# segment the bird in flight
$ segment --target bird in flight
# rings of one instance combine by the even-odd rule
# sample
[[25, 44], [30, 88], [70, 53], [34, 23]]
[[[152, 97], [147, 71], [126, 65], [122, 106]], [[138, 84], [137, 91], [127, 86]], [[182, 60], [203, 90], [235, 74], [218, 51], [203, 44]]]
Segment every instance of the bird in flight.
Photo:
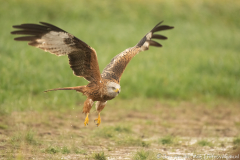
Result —
[[59, 56], [67, 55], [69, 59], [69, 63], [71, 68], [76, 76], [85, 78], [89, 83], [84, 86], [69, 87], [52, 89], [45, 91], [46, 92], [50, 91], [63, 90], [74, 90], [83, 93], [87, 98], [84, 103], [83, 112], [86, 116], [84, 123], [85, 127], [88, 124], [89, 120], [88, 116], [93, 105], [96, 100], [96, 109], [98, 113], [98, 118], [95, 119], [96, 125], [99, 126], [101, 122], [100, 112], [103, 110], [108, 100], [115, 98], [121, 91], [120, 82], [121, 76], [127, 65], [133, 57], [137, 54], [142, 51], [148, 50], [150, 46], [161, 47], [162, 45], [152, 39], [157, 39], [164, 40], [168, 38], [162, 35], [156, 34], [156, 32], [171, 29], [175, 27], [165, 25], [161, 25], [163, 21], [159, 23], [149, 32], [133, 47], [127, 49], [122, 52], [114, 57], [111, 61], [104, 69], [102, 73], [100, 73], [97, 57], [96, 51], [86, 43], [67, 32], [51, 24], [43, 22], [40, 22], [40, 24], [27, 24], [15, 25], [12, 27], [18, 29], [10, 34], [25, 35], [25, 36], [15, 38], [14, 40], [19, 41], [28, 41], [28, 44], [41, 49], [52, 54]]

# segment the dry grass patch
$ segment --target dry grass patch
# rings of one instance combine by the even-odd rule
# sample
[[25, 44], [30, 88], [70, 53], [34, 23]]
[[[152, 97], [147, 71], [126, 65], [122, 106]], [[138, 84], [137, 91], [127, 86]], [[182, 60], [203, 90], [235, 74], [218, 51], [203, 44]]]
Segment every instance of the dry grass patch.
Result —
[[[4, 123], [9, 127], [0, 129], [0, 145], [1, 149], [0, 154], [2, 157], [12, 159], [20, 156], [24, 159], [34, 158], [39, 159], [58, 159], [70, 157], [77, 159], [93, 159], [93, 154], [96, 153], [101, 157], [100, 153], [104, 152], [105, 157], [113, 158], [119, 157], [123, 158], [142, 157], [152, 157], [149, 155], [166, 154], [164, 153], [174, 154], [179, 152], [184, 153], [206, 153], [210, 148], [212, 153], [217, 153], [221, 154], [230, 152], [239, 145], [239, 128], [235, 123], [240, 121], [239, 115], [240, 111], [240, 107], [235, 104], [215, 106], [210, 107], [206, 105], [187, 102], [175, 103], [176, 107], [162, 103], [156, 100], [150, 100], [153, 105], [148, 107], [148, 111], [144, 108], [136, 110], [128, 109], [127, 115], [123, 106], [127, 106], [129, 100], [121, 101], [121, 105], [115, 105], [113, 110], [110, 102], [109, 108], [103, 111], [102, 122], [100, 126], [96, 127], [94, 123], [89, 123], [88, 127], [84, 127], [83, 123], [85, 116], [81, 114], [81, 110], [70, 110], [63, 112], [51, 111], [43, 112], [14, 112], [5, 117]], [[92, 120], [98, 114], [93, 111], [90, 116]], [[163, 121], [166, 124], [173, 124], [175, 126], [163, 125]], [[216, 114], [220, 114], [224, 119], [219, 118]], [[171, 113], [176, 116], [168, 116]], [[226, 136], [231, 136], [227, 140]], [[150, 149], [153, 153], [149, 154]]]

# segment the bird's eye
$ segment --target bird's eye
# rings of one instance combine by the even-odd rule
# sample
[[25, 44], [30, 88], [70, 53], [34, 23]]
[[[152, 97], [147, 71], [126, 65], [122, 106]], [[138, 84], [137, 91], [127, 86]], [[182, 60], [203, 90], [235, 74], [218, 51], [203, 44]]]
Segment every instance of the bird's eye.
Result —
[[112, 87], [113, 90], [115, 90], [115, 87]]

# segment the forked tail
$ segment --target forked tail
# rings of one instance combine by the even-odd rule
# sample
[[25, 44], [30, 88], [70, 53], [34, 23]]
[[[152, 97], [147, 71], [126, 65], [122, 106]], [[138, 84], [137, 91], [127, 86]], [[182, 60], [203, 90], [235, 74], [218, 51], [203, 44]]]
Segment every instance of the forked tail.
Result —
[[45, 92], [53, 91], [62, 90], [75, 90], [79, 92], [83, 92], [81, 93], [85, 92], [83, 90], [84, 87], [85, 89], [85, 86], [79, 86], [75, 87], [71, 87], [57, 88], [44, 91]]

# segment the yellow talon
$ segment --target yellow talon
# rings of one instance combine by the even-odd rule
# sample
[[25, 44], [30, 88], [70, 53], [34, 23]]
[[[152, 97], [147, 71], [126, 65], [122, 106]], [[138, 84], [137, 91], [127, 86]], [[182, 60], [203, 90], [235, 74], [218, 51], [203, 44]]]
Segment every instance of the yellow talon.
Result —
[[96, 125], [99, 126], [101, 122], [100, 112], [99, 114], [98, 112], [98, 118], [95, 119], [94, 122], [97, 121]]
[[88, 125], [89, 119], [88, 117], [89, 113], [87, 113], [87, 115], [85, 119], [84, 124], [85, 126]]

